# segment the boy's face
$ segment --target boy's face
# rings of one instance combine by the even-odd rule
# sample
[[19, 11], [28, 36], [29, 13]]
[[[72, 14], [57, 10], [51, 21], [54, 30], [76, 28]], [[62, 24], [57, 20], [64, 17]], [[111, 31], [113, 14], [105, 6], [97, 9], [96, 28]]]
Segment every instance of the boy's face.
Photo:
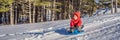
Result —
[[78, 17], [75, 15], [72, 17], [76, 20]]

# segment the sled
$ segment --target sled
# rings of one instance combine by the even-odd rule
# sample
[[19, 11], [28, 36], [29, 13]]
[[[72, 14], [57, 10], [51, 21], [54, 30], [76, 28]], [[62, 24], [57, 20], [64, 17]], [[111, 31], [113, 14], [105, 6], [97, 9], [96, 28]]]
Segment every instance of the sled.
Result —
[[84, 31], [85, 30], [80, 31], [76, 29], [72, 32], [68, 31], [68, 34], [74, 35], [78, 34], [82, 34]]

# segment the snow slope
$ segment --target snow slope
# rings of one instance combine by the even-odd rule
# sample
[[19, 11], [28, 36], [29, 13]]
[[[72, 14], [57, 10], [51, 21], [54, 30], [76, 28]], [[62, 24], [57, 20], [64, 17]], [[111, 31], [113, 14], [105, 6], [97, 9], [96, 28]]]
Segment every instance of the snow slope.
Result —
[[[96, 14], [103, 15], [104, 15], [104, 11], [106, 15], [107, 14], [111, 14], [111, 9], [108, 8], [106, 12], [105, 8], [100, 9], [96, 10], [97, 11], [93, 13], [95, 17], [96, 16], [98, 15]], [[117, 8], [117, 12], [120, 12], [120, 8]], [[115, 8], [112, 9], [115, 10]], [[115, 11], [112, 12], [115, 13]]]
[[80, 40], [120, 40], [120, 13], [115, 13], [117, 14], [107, 14], [99, 16], [88, 17], [82, 18], [82, 19], [84, 23], [83, 23], [85, 26], [83, 30], [84, 30], [86, 31], [82, 34], [74, 35], [67, 35], [63, 32], [65, 32], [65, 28], [68, 28], [69, 26], [69, 21], [71, 20], [63, 20], [48, 22], [41, 23], [29, 24], [13, 25], [0, 26], [0, 40], [72, 40], [70, 39], [77, 40], [75, 39]]

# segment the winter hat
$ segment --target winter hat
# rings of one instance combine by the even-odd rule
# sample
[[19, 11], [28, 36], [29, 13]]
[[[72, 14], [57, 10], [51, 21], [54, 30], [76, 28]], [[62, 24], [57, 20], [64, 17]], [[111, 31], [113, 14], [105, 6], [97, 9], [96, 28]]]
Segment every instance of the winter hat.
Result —
[[74, 12], [74, 16], [75, 14], [79, 19], [80, 17], [80, 12]]

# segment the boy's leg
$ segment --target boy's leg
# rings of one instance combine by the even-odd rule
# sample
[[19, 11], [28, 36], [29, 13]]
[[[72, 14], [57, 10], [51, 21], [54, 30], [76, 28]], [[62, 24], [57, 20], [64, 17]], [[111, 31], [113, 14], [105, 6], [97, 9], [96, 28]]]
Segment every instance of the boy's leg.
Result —
[[82, 30], [82, 27], [78, 27], [78, 29], [81, 33]]
[[68, 31], [72, 33], [74, 31], [74, 27], [70, 27], [70, 31]]
[[84, 25], [80, 26], [82, 27], [77, 27], [77, 28], [80, 32], [84, 31], [82, 30], [84, 27]]
[[84, 27], [84, 25], [82, 25], [81, 28], [82, 30]]

